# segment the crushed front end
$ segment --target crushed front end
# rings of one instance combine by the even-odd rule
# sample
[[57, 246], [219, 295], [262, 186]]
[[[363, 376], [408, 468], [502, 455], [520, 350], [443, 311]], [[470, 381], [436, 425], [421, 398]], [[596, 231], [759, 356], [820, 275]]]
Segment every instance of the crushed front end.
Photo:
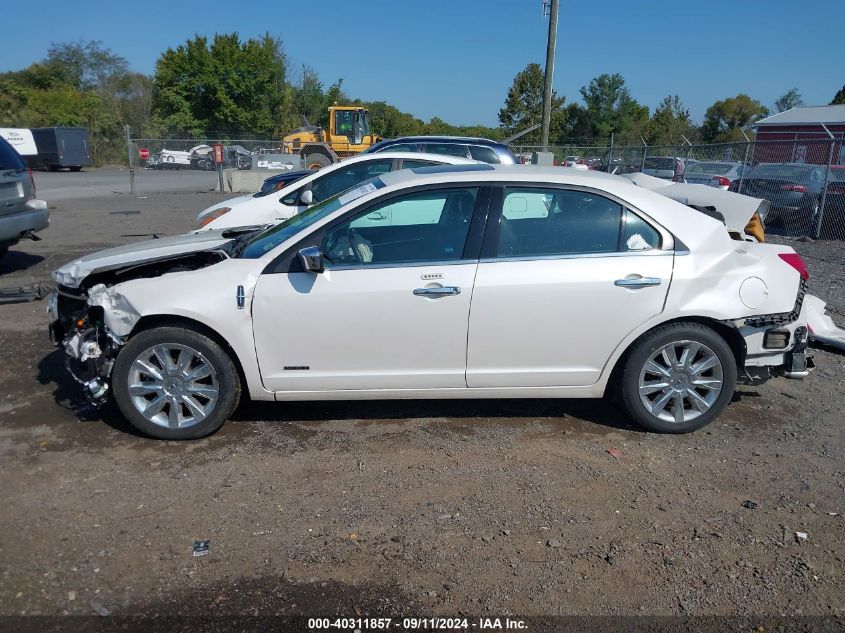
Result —
[[126, 340], [114, 334], [106, 325], [103, 306], [89, 304], [88, 294], [85, 290], [60, 285], [49, 297], [47, 307], [51, 321], [48, 327], [51, 341], [65, 351], [65, 365], [72, 378], [81, 385], [86, 396], [91, 402], [98, 405], [104, 403], [108, 393], [108, 382], [117, 353]]

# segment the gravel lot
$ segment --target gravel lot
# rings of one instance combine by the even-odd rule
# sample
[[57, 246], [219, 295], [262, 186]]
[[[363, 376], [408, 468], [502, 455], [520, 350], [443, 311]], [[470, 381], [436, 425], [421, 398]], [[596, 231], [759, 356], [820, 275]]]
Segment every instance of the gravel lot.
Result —
[[[114, 614], [247, 615], [293, 614], [342, 615], [658, 615], [845, 616], [843, 373], [845, 355], [817, 348], [817, 370], [804, 382], [776, 379], [758, 387], [744, 387], [719, 421], [690, 436], [658, 436], [631, 429], [615, 406], [597, 400], [244, 404], [217, 435], [187, 444], [140, 438], [110, 406], [100, 411], [83, 408], [79, 390], [63, 369], [63, 357], [47, 340], [44, 302], [1, 306], [0, 490], [5, 509], [0, 515], [0, 615]], [[49, 271], [80, 254], [154, 233], [171, 234], [189, 230], [196, 212], [221, 199], [209, 178], [186, 181], [178, 174], [145, 174], [140, 198], [111, 191], [126, 191], [125, 172], [101, 170], [85, 174], [38, 174], [39, 193], [51, 203], [52, 223], [40, 242], [22, 242], [0, 265], [3, 287], [49, 281]], [[840, 325], [845, 321], [843, 243], [793, 243], [811, 269], [811, 291], [826, 300]], [[210, 538], [209, 555], [192, 557], [192, 542]], [[614, 459], [607, 449], [618, 448], [625, 456]]]

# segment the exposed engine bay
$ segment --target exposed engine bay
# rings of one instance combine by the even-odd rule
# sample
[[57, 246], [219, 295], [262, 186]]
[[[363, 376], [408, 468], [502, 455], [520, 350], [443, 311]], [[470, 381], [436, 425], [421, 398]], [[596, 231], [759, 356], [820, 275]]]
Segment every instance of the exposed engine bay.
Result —
[[96, 272], [83, 279], [78, 287], [60, 284], [48, 300], [48, 310], [52, 318], [49, 327], [51, 340], [65, 351], [65, 365], [73, 379], [83, 386], [86, 395], [94, 404], [101, 404], [107, 396], [109, 376], [118, 353], [140, 316], [114, 287], [119, 284], [135, 279], [160, 277], [169, 274], [193, 271], [213, 265], [228, 258], [228, 254], [221, 250], [188, 253], [141, 263], [133, 263]]

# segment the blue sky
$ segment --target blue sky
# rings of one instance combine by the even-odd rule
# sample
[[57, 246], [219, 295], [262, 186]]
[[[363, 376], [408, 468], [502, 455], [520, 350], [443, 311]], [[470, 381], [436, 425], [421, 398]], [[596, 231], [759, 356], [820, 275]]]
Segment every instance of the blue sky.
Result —
[[[113, 0], [11, 2], [4, 6], [4, 43], [0, 57], [0, 71], [20, 69], [42, 58], [51, 42], [96, 39], [128, 60], [134, 70], [152, 74], [158, 53], [197, 34], [238, 31], [243, 38], [268, 32], [281, 39], [292, 62], [313, 66], [326, 86], [341, 77], [348, 94], [366, 100], [384, 100], [425, 120], [437, 115], [453, 124], [494, 124], [514, 75], [530, 62], [544, 64], [547, 24], [541, 17], [541, 0], [312, 0], [292, 1], [145, 0], [129, 3]], [[828, 103], [845, 81], [845, 40], [838, 31], [845, 22], [845, 0], [710, 0], [706, 2], [651, 0], [561, 0], [554, 88], [569, 101], [580, 101], [579, 89], [597, 74], [619, 72], [624, 76], [634, 98], [653, 109], [665, 95], [677, 93], [698, 121], [712, 102], [744, 91], [771, 108], [776, 98], [795, 85], [808, 105]]]

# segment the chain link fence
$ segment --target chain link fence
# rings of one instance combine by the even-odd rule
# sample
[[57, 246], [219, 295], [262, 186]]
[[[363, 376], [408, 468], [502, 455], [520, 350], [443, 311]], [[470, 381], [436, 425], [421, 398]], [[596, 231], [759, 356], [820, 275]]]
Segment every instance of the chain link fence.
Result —
[[[671, 180], [713, 186], [768, 200], [771, 206], [765, 220], [767, 232], [794, 237], [806, 236], [818, 239], [845, 240], [845, 141], [841, 138], [796, 138], [789, 140], [709, 144], [641, 145], [615, 145], [610, 139], [584, 143], [576, 142], [548, 147], [558, 165], [579, 166], [620, 174], [638, 172]], [[513, 152], [524, 162], [528, 162], [533, 152], [542, 151], [541, 147], [512, 145]]]
[[[800, 138], [792, 140], [710, 144], [626, 145], [615, 144], [612, 138], [579, 140], [550, 147], [557, 164], [606, 171], [618, 174], [640, 172], [667, 179], [719, 187], [768, 200], [771, 208], [765, 220], [767, 232], [796, 237], [807, 236], [819, 239], [845, 240], [845, 141], [841, 138]], [[155, 170], [166, 169], [216, 170], [212, 146], [222, 142], [224, 153], [223, 191], [257, 192], [267, 177], [289, 170], [302, 168], [298, 155], [290, 147], [285, 152], [280, 139], [259, 138], [222, 140], [210, 137], [205, 139], [128, 139], [130, 167]], [[527, 162], [541, 147], [515, 144], [510, 147], [521, 162]]]

